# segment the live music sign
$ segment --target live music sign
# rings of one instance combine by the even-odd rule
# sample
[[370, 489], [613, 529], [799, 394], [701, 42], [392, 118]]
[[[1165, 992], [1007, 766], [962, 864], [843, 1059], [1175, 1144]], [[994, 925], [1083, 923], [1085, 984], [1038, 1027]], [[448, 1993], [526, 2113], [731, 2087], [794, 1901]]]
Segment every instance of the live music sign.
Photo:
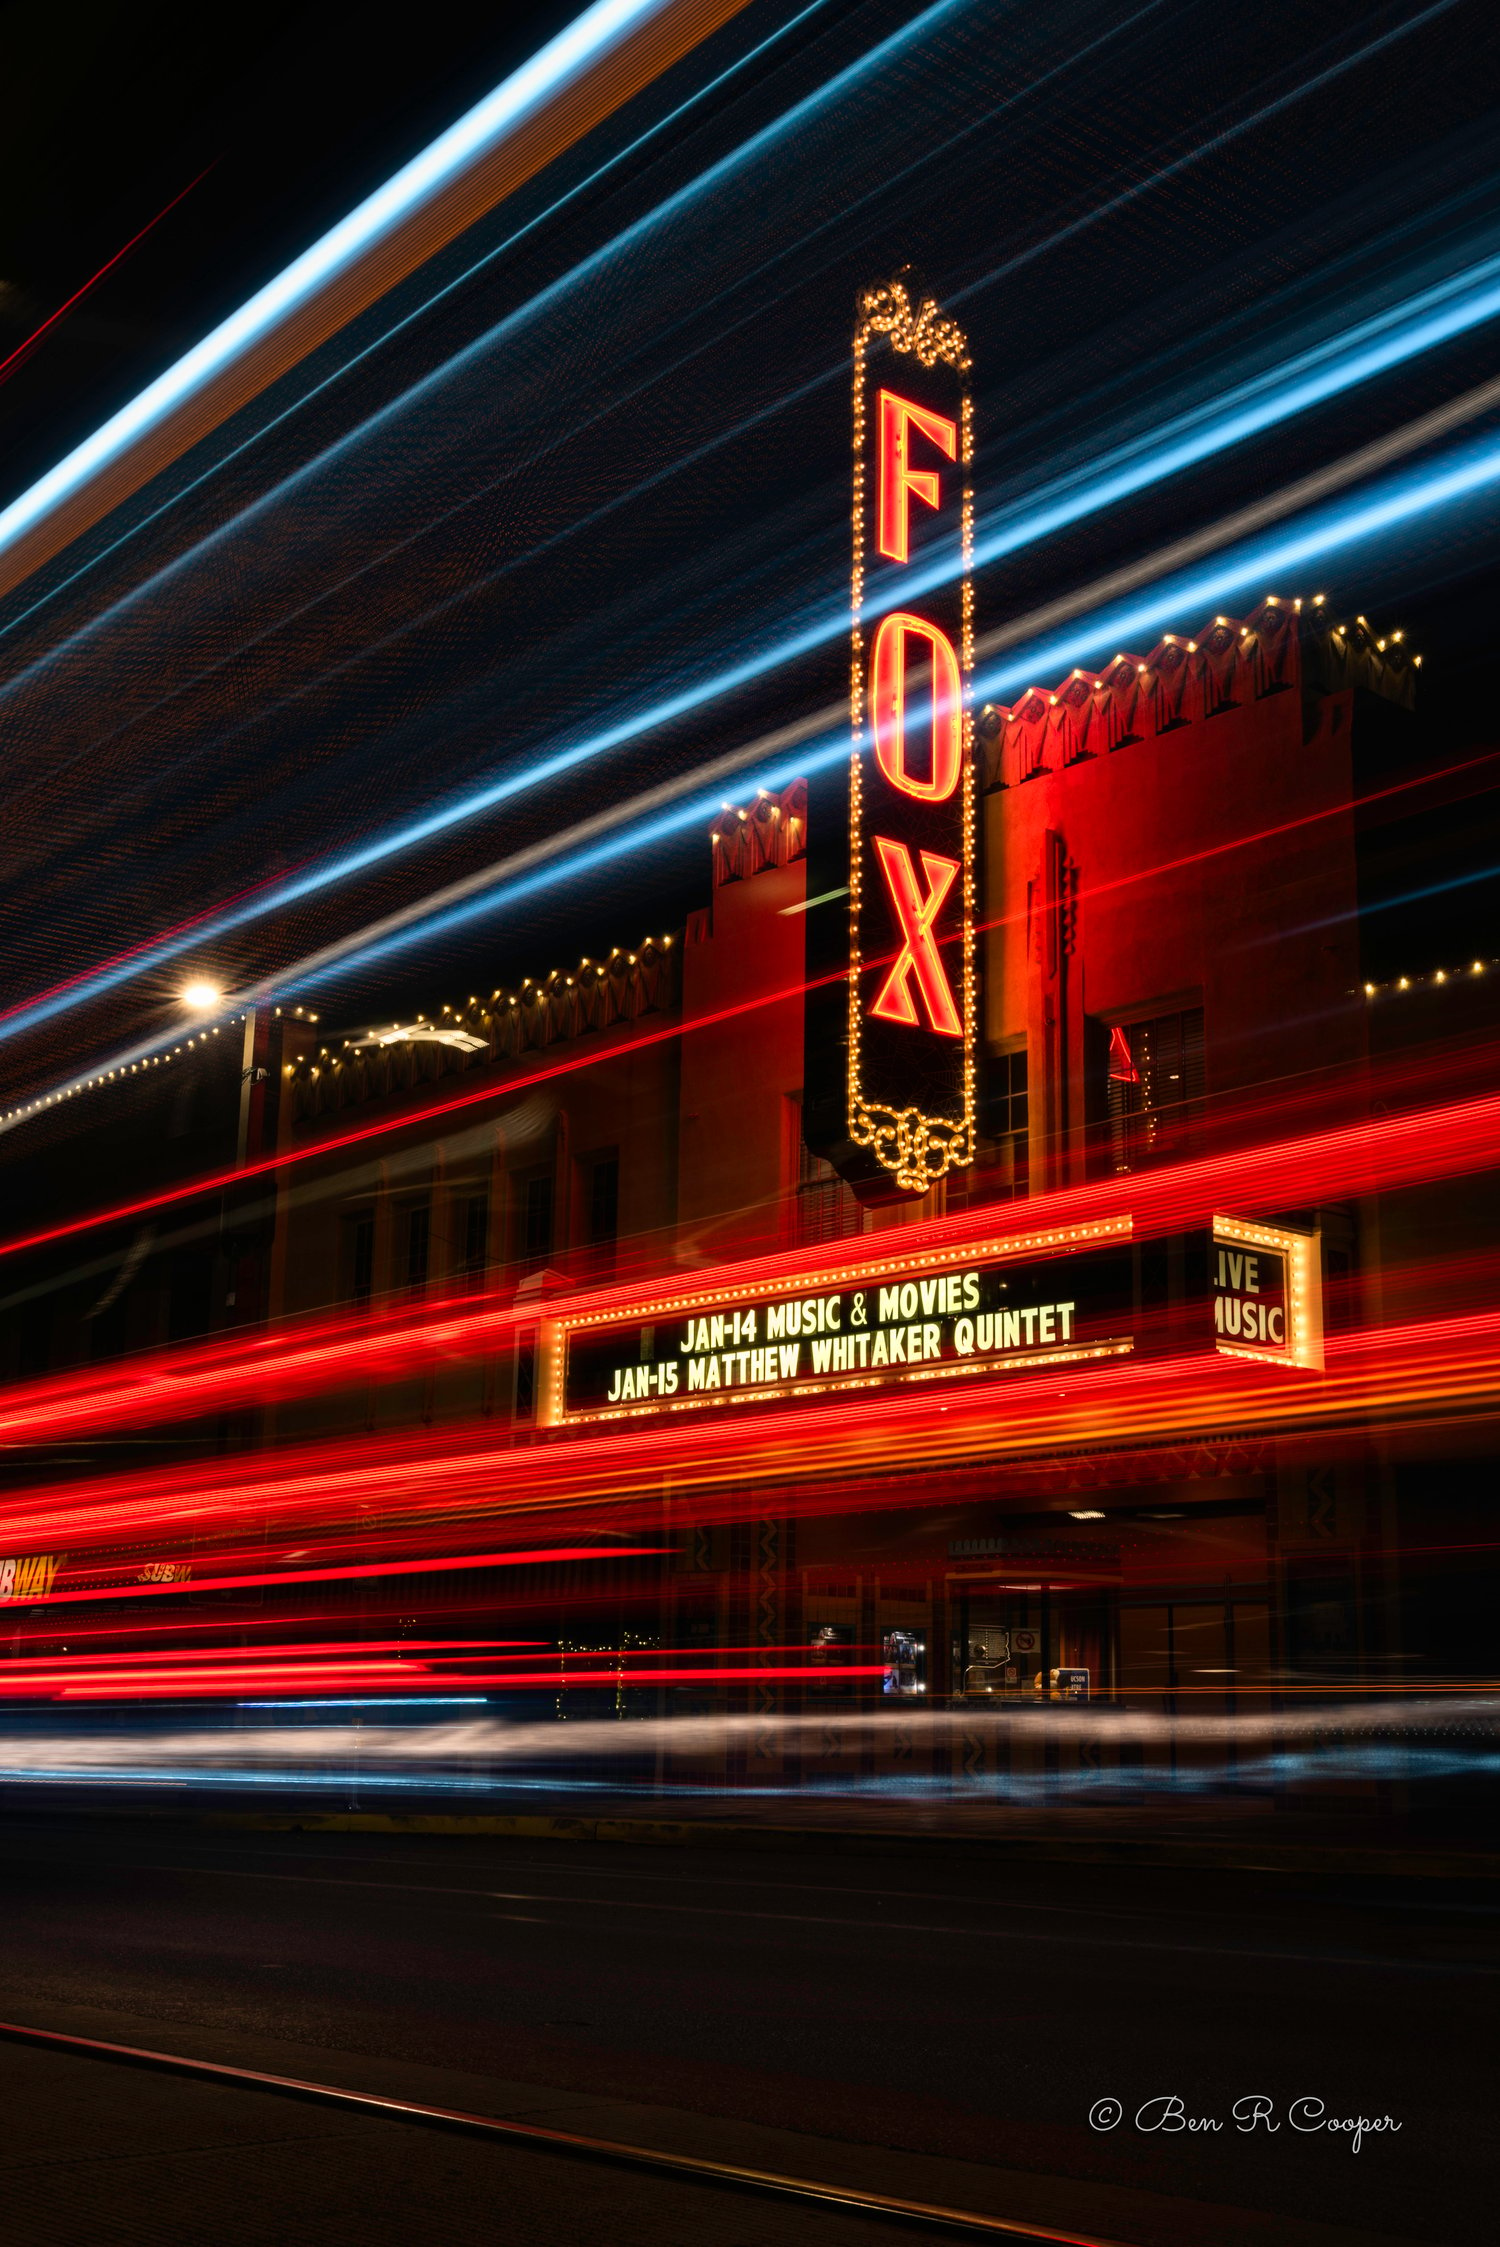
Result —
[[885, 1192], [923, 1193], [949, 1170], [973, 1162], [977, 993], [974, 948], [976, 807], [970, 686], [972, 666], [972, 419], [966, 338], [929, 298], [916, 308], [898, 282], [865, 295], [854, 341], [853, 586], [849, 803], [849, 949], [846, 1129], [856, 1184], [883, 1174]]

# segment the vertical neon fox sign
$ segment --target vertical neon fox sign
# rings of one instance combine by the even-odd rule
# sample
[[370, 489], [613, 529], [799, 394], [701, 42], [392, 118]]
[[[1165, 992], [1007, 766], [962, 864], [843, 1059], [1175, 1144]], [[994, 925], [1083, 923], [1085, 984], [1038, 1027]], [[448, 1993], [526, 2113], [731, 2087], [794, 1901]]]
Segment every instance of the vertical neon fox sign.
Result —
[[854, 339], [853, 393], [854, 439], [850, 810], [849, 1139], [907, 1192], [924, 1192], [949, 1170], [973, 1161], [977, 992], [974, 947], [976, 799], [970, 695], [973, 649], [970, 361], [963, 332], [928, 299], [915, 312], [901, 283], [867, 293]]

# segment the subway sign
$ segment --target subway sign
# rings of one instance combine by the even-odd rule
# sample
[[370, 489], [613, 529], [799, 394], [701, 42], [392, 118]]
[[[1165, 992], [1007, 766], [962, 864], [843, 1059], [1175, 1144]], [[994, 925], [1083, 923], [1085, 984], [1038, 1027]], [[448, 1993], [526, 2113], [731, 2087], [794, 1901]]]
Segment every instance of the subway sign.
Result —
[[871, 1388], [1126, 1354], [1133, 1348], [1133, 1259], [1128, 1218], [1040, 1234], [1002, 1246], [981, 1244], [937, 1259], [891, 1261], [813, 1276], [796, 1289], [754, 1289], [662, 1300], [622, 1317], [605, 1313], [557, 1321], [546, 1338], [549, 1388], [544, 1394], [544, 1417], [555, 1423], [627, 1413], [678, 1411], [863, 1387]]
[[0, 1558], [0, 1602], [22, 1602], [46, 1599], [50, 1596], [59, 1567], [67, 1555], [34, 1554]]

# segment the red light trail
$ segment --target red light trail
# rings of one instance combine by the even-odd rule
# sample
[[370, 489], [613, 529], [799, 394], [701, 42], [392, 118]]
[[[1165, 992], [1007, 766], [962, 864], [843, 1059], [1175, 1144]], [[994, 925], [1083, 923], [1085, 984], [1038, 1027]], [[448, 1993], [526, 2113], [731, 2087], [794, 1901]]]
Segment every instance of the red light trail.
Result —
[[47, 334], [80, 302], [149, 234], [182, 202], [212, 169], [212, 164], [197, 175], [66, 300], [4, 359], [0, 361], [0, 382], [7, 380], [38, 347]]
[[[399, 1701], [551, 1688], [558, 1693], [605, 1686], [617, 1692], [659, 1685], [712, 1684], [881, 1676], [884, 1664], [853, 1659], [872, 1650], [849, 1646], [836, 1666], [810, 1661], [806, 1645], [682, 1647], [556, 1646], [537, 1640], [454, 1638], [282, 1641], [255, 1647], [162, 1647], [83, 1654], [70, 1647], [23, 1655], [19, 1637], [12, 1661], [0, 1666], [0, 1699], [119, 1700], [377, 1694]], [[42, 1642], [43, 1632], [34, 1629], [28, 1639]]]
[[[113, 1620], [104, 1624], [81, 1624], [75, 1619], [65, 1624], [69, 1641], [128, 1639], [160, 1635], [165, 1627], [178, 1639], [192, 1633], [286, 1631], [301, 1625], [328, 1628], [331, 1618], [325, 1608], [297, 1613], [256, 1611], [240, 1613], [229, 1607], [211, 1616], [154, 1616], [139, 1622]], [[59, 1633], [45, 1622], [48, 1600], [32, 1603], [23, 1610], [28, 1628], [23, 1624], [9, 1632], [13, 1645], [54, 1643]], [[448, 1644], [491, 1643], [502, 1645], [545, 1647], [551, 1640], [508, 1639], [482, 1642], [444, 1641]], [[488, 1610], [491, 1603], [466, 1603], [428, 1613], [465, 1614]], [[366, 1622], [404, 1610], [378, 1607], [360, 1609]], [[192, 1583], [181, 1580], [175, 1588], [180, 1592], [190, 1590]], [[388, 1643], [406, 1645], [414, 1642], [402, 1640]]]
[[122, 1666], [79, 1683], [70, 1663], [7, 1665], [0, 1672], [0, 1698], [58, 1698], [63, 1700], [194, 1698], [245, 1698], [251, 1691], [306, 1695], [337, 1690], [392, 1691], [400, 1686], [416, 1696], [433, 1692], [568, 1691], [605, 1687], [614, 1690], [663, 1685], [705, 1685], [883, 1678], [884, 1663], [840, 1665], [836, 1670], [804, 1663], [763, 1663], [714, 1667], [671, 1665], [621, 1672], [618, 1668], [458, 1673], [399, 1663], [303, 1665], [249, 1664], [212, 1670], [166, 1662]]
[[185, 1589], [201, 1592], [283, 1585], [290, 1587], [317, 1582], [331, 1583], [397, 1575], [417, 1575], [445, 1570], [549, 1564], [658, 1555], [672, 1548], [644, 1545], [623, 1546], [576, 1546], [519, 1551], [448, 1554], [438, 1558], [388, 1559], [370, 1563], [347, 1563], [314, 1569], [278, 1569], [234, 1574], [194, 1576], [191, 1581], [130, 1583], [85, 1589], [53, 1591], [44, 1596], [48, 1609], [66, 1603], [181, 1595]]
[[[0, 1244], [0, 1257], [18, 1254], [116, 1222], [122, 1222], [263, 1177], [388, 1135], [391, 1131], [439, 1119], [594, 1066], [610, 1055], [591, 1049], [522, 1076], [508, 1078], [503, 1085], [486, 1085], [398, 1119], [387, 1118], [303, 1147], [281, 1150], [256, 1162], [245, 1164]], [[802, 995], [800, 983], [782, 992], [729, 1006], [685, 1024], [674, 1024], [624, 1041], [613, 1051], [631, 1055], [676, 1039], [691, 1031], [708, 1028], [780, 1000]]]
[[[0, 1243], [0, 1257], [17, 1254], [114, 1223], [126, 1221], [240, 1184], [492, 1101], [618, 1057], [631, 1054], [806, 996], [810, 990], [846, 981], [848, 972], [842, 968], [822, 977], [758, 995], [707, 1014], [624, 1040], [613, 1049], [594, 1049], [534, 1071], [301, 1147], [282, 1150], [257, 1162], [214, 1173], [147, 1196]], [[1439, 771], [1422, 774], [1191, 853], [1084, 891], [1084, 901], [1249, 847], [1401, 795], [1467, 775], [1495, 761], [1500, 752], [1493, 751]], [[1008, 925], [1009, 915], [974, 924], [976, 935]], [[869, 965], [892, 964], [898, 955], [895, 949]], [[27, 1008], [45, 993], [19, 1003]]]
[[[1228, 1208], [1247, 1215], [1500, 1167], [1500, 1094], [1487, 1094], [1181, 1163], [1172, 1168], [1039, 1195], [1022, 1204], [990, 1205], [902, 1229], [902, 1254], [954, 1248], [970, 1240], [1003, 1245], [1004, 1239], [1130, 1213], [1138, 1238], [1200, 1223]], [[398, 1310], [373, 1319], [341, 1316], [253, 1339], [143, 1356], [128, 1369], [68, 1374], [13, 1388], [0, 1405], [0, 1442], [33, 1443], [188, 1418], [251, 1403], [277, 1402], [503, 1346], [518, 1326], [536, 1324], [536, 1306], [472, 1306], [472, 1297], [440, 1305], [418, 1318]], [[717, 1287], [766, 1288], [812, 1280], [830, 1261], [827, 1248], [776, 1252], [660, 1282], [652, 1294], [707, 1296]], [[633, 1280], [557, 1298], [548, 1304], [548, 1317], [615, 1309], [627, 1315], [644, 1282]], [[890, 1255], [887, 1235], [843, 1243], [839, 1264], [852, 1271]]]
[[[586, 1062], [573, 1061], [471, 1095], [321, 1143], [321, 1149], [292, 1149], [261, 1163], [191, 1181], [160, 1196], [98, 1212], [43, 1233], [0, 1243], [0, 1257], [214, 1191], [324, 1150], [332, 1151], [370, 1136], [440, 1116], [475, 1099], [500, 1098]], [[1500, 755], [1492, 751], [1439, 770], [1421, 773], [1349, 799], [1322, 806], [1248, 834], [1210, 845], [1108, 882], [1092, 883], [1080, 893], [1082, 903], [1305, 829], [1346, 813], [1355, 814], [1392, 798], [1456, 781], [1472, 780], [1476, 789], [1482, 785], [1475, 776]], [[756, 997], [697, 1020], [679, 1024], [620, 1045], [613, 1053], [593, 1054], [588, 1060], [606, 1059], [800, 997], [817, 988], [846, 980], [841, 968], [820, 978]], [[129, 950], [61, 984], [33, 994], [0, 1013], [0, 1023], [43, 1003], [50, 997], [134, 955]], [[268, 885], [262, 883], [224, 899], [194, 920], [213, 916]], [[1001, 914], [974, 924], [974, 936], [1010, 925], [1017, 916]], [[38, 1118], [62, 1096], [39, 1094], [34, 1106]], [[265, 1001], [263, 991], [234, 1001], [240, 1008]], [[890, 964], [898, 956], [894, 950], [867, 963], [873, 966]], [[149, 952], [159, 937], [136, 949]], [[281, 869], [275, 880], [284, 879], [288, 869]]]
[[278, 867], [276, 873], [216, 901], [213, 905], [140, 941], [53, 985], [42, 988], [0, 1011], [0, 1024], [40, 1007], [85, 983], [155, 952], [158, 948], [215, 919], [220, 914], [268, 890], [302, 870], [302, 863]]
[[[327, 1446], [259, 1457], [232, 1480], [196, 1465], [16, 1493], [0, 1511], [7, 1537], [19, 1547], [221, 1532], [239, 1523], [349, 1526], [376, 1490], [385, 1522], [404, 1515], [416, 1536], [434, 1513], [489, 1522], [588, 1508], [618, 1524], [659, 1522], [663, 1476], [669, 1474], [680, 1518], [693, 1518], [688, 1495], [807, 1485], [810, 1478], [876, 1478], [856, 1502], [890, 1503], [877, 1486], [899, 1459], [905, 1501], [913, 1472], [984, 1463], [993, 1467], [1052, 1454], [1185, 1441], [1222, 1427], [1254, 1429], [1258, 1438], [1316, 1429], [1428, 1424], [1457, 1411], [1471, 1422], [1500, 1408], [1500, 1310], [1342, 1335], [1331, 1341], [1323, 1374], [1297, 1373], [1211, 1354], [1162, 1360], [1108, 1360], [1088, 1369], [934, 1381], [880, 1395], [767, 1407], [762, 1412], [653, 1427], [647, 1444], [635, 1426], [523, 1447], [497, 1446], [487, 1430], [436, 1450], [431, 1437]], [[451, 1568], [642, 1557], [665, 1550], [660, 1546], [570, 1547], [266, 1571], [197, 1580], [197, 1588], [340, 1580]], [[159, 1596], [174, 1586], [138, 1585], [51, 1595], [49, 1601]]]
[[[452, 1653], [522, 1648], [531, 1650], [530, 1655], [510, 1654], [503, 1659], [536, 1659], [537, 1641], [486, 1638], [482, 1639], [388, 1639], [285, 1643], [249, 1649], [238, 1647], [190, 1649], [180, 1654], [167, 1650], [149, 1650], [135, 1659], [149, 1667], [153, 1651], [165, 1660], [170, 1652], [174, 1663], [197, 1664], [208, 1670], [226, 1665], [241, 1668], [252, 1659], [269, 1665], [306, 1663], [324, 1656], [373, 1661], [382, 1654]], [[68, 1651], [69, 1669], [108, 1668], [112, 1673], [129, 1664], [131, 1657], [114, 1654], [77, 1654]]]

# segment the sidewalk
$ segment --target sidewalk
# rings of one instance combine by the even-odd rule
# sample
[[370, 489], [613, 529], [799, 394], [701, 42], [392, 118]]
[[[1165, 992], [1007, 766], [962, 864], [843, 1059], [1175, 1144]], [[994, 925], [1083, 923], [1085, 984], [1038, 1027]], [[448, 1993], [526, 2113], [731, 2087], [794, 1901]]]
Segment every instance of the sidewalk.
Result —
[[1293, 1874], [1337, 1873], [1344, 1876], [1492, 1880], [1500, 1875], [1500, 1851], [1447, 1831], [1430, 1840], [1363, 1815], [1346, 1821], [1330, 1815], [1218, 1804], [1158, 1811], [1136, 1807], [1103, 1813], [1021, 1811], [994, 1805], [911, 1806], [828, 1798], [798, 1803], [780, 1799], [760, 1817], [724, 1796], [697, 1801], [675, 1798], [658, 1813], [631, 1799], [605, 1799], [588, 1812], [509, 1810], [479, 1812], [339, 1810], [221, 1811], [206, 1814], [210, 1825], [246, 1830], [378, 1832], [763, 1850], [820, 1849], [875, 1854], [960, 1845], [1033, 1861], [1122, 1863]]

